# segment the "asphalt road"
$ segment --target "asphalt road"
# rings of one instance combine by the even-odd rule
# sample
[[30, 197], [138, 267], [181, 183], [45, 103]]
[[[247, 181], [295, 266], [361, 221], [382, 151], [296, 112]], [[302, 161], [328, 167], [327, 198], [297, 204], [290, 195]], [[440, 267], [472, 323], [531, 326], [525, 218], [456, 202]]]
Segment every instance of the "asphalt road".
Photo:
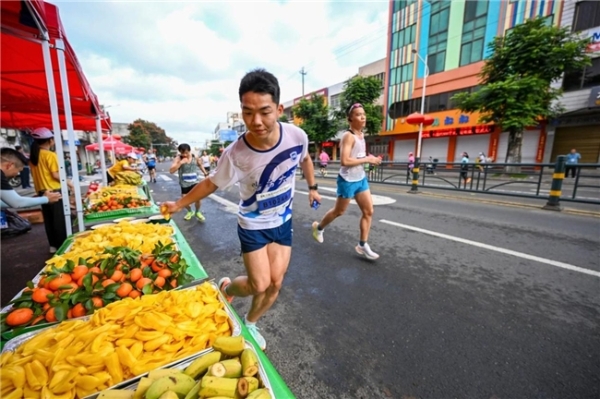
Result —
[[[298, 181], [294, 209], [294, 239], [292, 259], [282, 291], [275, 305], [259, 324], [268, 343], [268, 355], [298, 398], [599, 398], [600, 390], [600, 219], [524, 208], [496, 206], [405, 194], [375, 191], [380, 202], [396, 202], [376, 206], [370, 244], [382, 257], [373, 263], [354, 254], [358, 233], [359, 212], [355, 204], [325, 232], [325, 244], [316, 243], [310, 233], [311, 222], [321, 217], [333, 203], [333, 186], [320, 190], [327, 197], [317, 212], [308, 206], [304, 181]], [[244, 272], [237, 239], [235, 207], [237, 188], [216, 192], [219, 200], [205, 199], [202, 206], [207, 222], [183, 222], [183, 213], [173, 216], [211, 277], [234, 276]], [[178, 197], [176, 177], [159, 171], [159, 182], [152, 185], [157, 202]], [[233, 304], [241, 316], [248, 310], [250, 300], [238, 299]]]
[[[451, 199], [405, 194], [406, 187], [373, 187], [377, 202], [370, 244], [382, 257], [373, 263], [354, 254], [358, 233], [359, 209], [354, 205], [325, 231], [325, 244], [316, 243], [309, 232], [311, 223], [322, 216], [333, 203], [334, 189], [331, 180], [322, 184], [323, 204], [316, 212], [307, 206], [305, 182], [298, 180], [294, 213], [294, 239], [292, 260], [278, 301], [259, 324], [268, 344], [269, 357], [298, 398], [600, 398], [600, 218], [526, 208], [497, 206], [467, 198]], [[183, 221], [183, 214], [173, 215], [210, 277], [235, 276], [244, 272], [236, 231], [235, 204], [238, 196], [236, 187], [229, 191], [216, 193], [217, 198], [204, 200], [202, 206], [207, 222]], [[48, 255], [43, 225], [34, 225], [31, 233], [1, 242], [3, 305], [39, 271]], [[175, 177], [166, 173], [167, 163], [160, 164], [158, 182], [151, 185], [156, 201], [178, 198], [179, 190]], [[248, 310], [250, 300], [236, 299], [233, 304], [241, 316]]]

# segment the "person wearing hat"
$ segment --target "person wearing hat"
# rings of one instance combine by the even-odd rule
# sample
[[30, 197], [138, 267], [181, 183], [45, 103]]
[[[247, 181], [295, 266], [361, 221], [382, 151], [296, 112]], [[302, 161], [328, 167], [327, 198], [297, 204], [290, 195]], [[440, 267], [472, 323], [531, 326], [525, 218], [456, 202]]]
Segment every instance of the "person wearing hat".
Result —
[[43, 196], [37, 197], [23, 197], [18, 194], [9, 183], [8, 179], [17, 176], [22, 170], [25, 164], [29, 162], [29, 159], [17, 150], [10, 148], [2, 148], [0, 151], [0, 164], [1, 182], [0, 199], [2, 202], [2, 207], [19, 208], [23, 208], [54, 203], [61, 199], [61, 194], [56, 192], [46, 191]]
[[134, 164], [137, 160], [138, 156], [133, 152], [127, 154], [126, 159], [121, 160], [116, 162], [112, 167], [107, 170], [107, 180], [108, 184], [112, 184], [114, 181], [118, 173], [125, 171], [139, 171], [134, 167], [130, 165]]
[[[42, 127], [34, 130], [31, 134], [34, 141], [31, 148], [30, 159], [30, 167], [35, 189], [39, 196], [44, 196], [49, 192], [60, 193], [61, 185], [59, 174], [59, 166], [57, 154], [52, 149], [55, 143], [53, 132], [46, 128]], [[64, 214], [63, 201], [64, 200], [60, 199], [55, 202], [41, 205], [42, 212], [46, 234], [50, 247], [50, 253], [55, 253], [67, 238], [67, 234]]]
[[409, 180], [411, 177], [412, 171], [414, 167], [415, 162], [415, 158], [413, 152], [409, 152], [408, 157], [407, 173]]

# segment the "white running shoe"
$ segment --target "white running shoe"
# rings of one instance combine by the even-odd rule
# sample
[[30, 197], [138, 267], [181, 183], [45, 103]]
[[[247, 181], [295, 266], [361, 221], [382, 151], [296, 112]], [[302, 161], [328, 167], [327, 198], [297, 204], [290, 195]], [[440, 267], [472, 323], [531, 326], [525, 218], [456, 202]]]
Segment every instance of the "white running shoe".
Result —
[[357, 245], [355, 248], [356, 252], [361, 255], [365, 256], [366, 258], [371, 260], [375, 260], [379, 258], [379, 254], [378, 254], [371, 250], [371, 249], [368, 243], [365, 243], [364, 246]]
[[318, 230], [319, 222], [315, 221], [312, 225], [312, 233], [313, 237], [317, 242], [322, 243], [323, 243], [324, 239], [323, 236], [324, 230]]

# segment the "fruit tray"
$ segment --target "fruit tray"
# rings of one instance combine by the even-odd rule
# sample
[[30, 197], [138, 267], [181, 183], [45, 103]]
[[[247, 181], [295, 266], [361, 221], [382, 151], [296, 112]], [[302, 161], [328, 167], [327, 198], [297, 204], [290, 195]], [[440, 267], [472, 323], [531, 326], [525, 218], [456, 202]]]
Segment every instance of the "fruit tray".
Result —
[[[225, 305], [224, 309], [229, 317], [228, 320], [232, 332], [232, 336], [236, 336], [241, 335], [241, 325], [234, 313], [232, 309], [223, 296], [214, 280], [209, 280], [210, 283], [218, 293], [219, 300]], [[1, 353], [16, 350], [21, 345], [34, 337], [41, 332], [51, 328], [57, 327], [55, 323], [54, 325], [20, 335], [8, 341], [4, 346]], [[191, 283], [185, 288], [180, 289], [183, 290], [196, 289], [197, 284], [204, 281], [203, 279]], [[171, 362], [174, 364], [184, 361], [196, 355], [196, 354]], [[76, 319], [78, 320], [88, 320], [92, 315], [88, 315]], [[131, 380], [144, 376], [145, 375], [139, 375]], [[125, 384], [126, 380], [118, 385]], [[74, 319], [68, 319], [71, 320], [76, 320]]]
[[[246, 349], [249, 349], [253, 351], [257, 357], [259, 369], [258, 374], [262, 383], [270, 392], [272, 398], [276, 399], [274, 391], [263, 366], [253, 345], [246, 341], [245, 344]], [[197, 358], [209, 353], [214, 352], [214, 348], [208, 348], [206, 350], [192, 356], [182, 362], [172, 365], [168, 365], [158, 368], [161, 369], [167, 369], [169, 368], [179, 370], [183, 370], [191, 364]], [[139, 386], [137, 381], [127, 385], [123, 383], [119, 384], [119, 387], [112, 387], [109, 389], [115, 389], [134, 390]], [[99, 397], [100, 391], [84, 398], [85, 399], [95, 399]]]
[[144, 213], [148, 213], [152, 212], [153, 205], [150, 206], [133, 208], [126, 208], [115, 210], [106, 211], [86, 214], [86, 219], [99, 219], [114, 216], [116, 217], [131, 214]]

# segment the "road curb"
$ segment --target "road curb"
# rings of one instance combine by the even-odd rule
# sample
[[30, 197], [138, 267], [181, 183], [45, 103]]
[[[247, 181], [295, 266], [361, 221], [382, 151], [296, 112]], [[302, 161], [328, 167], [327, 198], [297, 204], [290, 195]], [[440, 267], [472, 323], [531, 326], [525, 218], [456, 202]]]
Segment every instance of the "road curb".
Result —
[[[481, 203], [505, 206], [517, 207], [541, 210], [542, 206], [538, 205], [519, 203], [507, 201], [490, 200], [477, 198], [467, 197], [461, 197], [453, 196], [421, 191], [421, 194], [432, 197], [457, 200], [462, 200]], [[600, 218], [600, 212], [588, 211], [572, 209], [563, 209], [563, 213], [573, 214], [577, 215], [586, 216], [590, 216]]]

